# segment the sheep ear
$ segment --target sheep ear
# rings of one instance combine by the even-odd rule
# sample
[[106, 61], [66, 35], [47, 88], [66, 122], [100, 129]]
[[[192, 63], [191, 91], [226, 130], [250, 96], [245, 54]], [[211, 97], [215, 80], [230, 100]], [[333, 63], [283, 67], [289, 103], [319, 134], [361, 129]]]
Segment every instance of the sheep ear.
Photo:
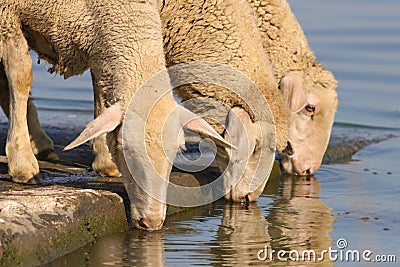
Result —
[[283, 77], [280, 84], [280, 89], [286, 101], [287, 106], [290, 111], [296, 113], [302, 110], [307, 104], [307, 98], [303, 89], [302, 84], [302, 80], [300, 74], [296, 73], [290, 73]]
[[218, 144], [224, 147], [236, 149], [237, 148], [225, 140], [222, 136], [217, 133], [212, 126], [208, 124], [205, 120], [183, 107], [179, 105], [178, 109], [179, 115], [179, 119], [182, 127], [187, 130], [210, 137], [212, 139]]
[[[234, 144], [237, 144], [239, 153], [235, 153], [239, 160], [247, 159], [254, 151], [258, 138], [257, 134], [258, 132], [253, 123], [248, 113], [242, 108], [235, 107], [230, 110], [228, 115], [228, 119], [227, 126], [225, 133], [225, 139], [229, 141]], [[232, 159], [233, 161], [236, 159]]]
[[96, 119], [89, 123], [86, 127], [82, 132], [74, 141], [64, 148], [64, 151], [69, 150], [78, 146], [92, 139], [101, 135], [101, 134], [113, 131], [122, 121], [123, 117], [122, 105], [118, 102], [106, 109], [105, 109], [103, 113], [99, 115]]

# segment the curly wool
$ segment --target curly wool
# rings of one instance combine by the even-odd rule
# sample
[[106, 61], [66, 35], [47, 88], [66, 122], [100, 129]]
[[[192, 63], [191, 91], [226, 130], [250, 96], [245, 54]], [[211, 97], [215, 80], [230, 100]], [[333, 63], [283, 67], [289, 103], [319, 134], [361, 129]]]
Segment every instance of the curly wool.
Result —
[[257, 25], [260, 30], [264, 47], [269, 56], [272, 64], [275, 77], [279, 82], [287, 73], [294, 71], [302, 72], [303, 84], [306, 91], [312, 91], [315, 85], [323, 89], [335, 90], [337, 86], [337, 82], [333, 74], [322, 66], [322, 64], [315, 61], [315, 56], [309, 46], [305, 35], [301, 27], [291, 9], [287, 0], [248, 0], [256, 15], [257, 19]]
[[[274, 76], [272, 65], [263, 47], [260, 32], [257, 27], [253, 11], [246, 0], [239, 0], [187, 1], [166, 0], [160, 3], [160, 12], [163, 28], [164, 44], [167, 66], [171, 66], [176, 64], [195, 61], [205, 61], [223, 64], [227, 65], [242, 72], [259, 88], [269, 104], [275, 121], [277, 150], [282, 150], [286, 145], [288, 137], [289, 117], [282, 94], [278, 91], [278, 83]], [[176, 91], [183, 101], [198, 97], [210, 97], [222, 102], [231, 107], [236, 106], [241, 106], [249, 113], [253, 120], [257, 119], [247, 104], [238, 96], [231, 91], [215, 85], [205, 84], [193, 84], [189, 86], [182, 86]]]
[[[121, 100], [126, 106], [133, 93], [151, 76], [165, 68], [165, 58], [163, 53], [159, 14], [157, 10], [157, 1], [144, 1], [138, 0], [128, 1], [112, 0], [108, 1], [92, 0], [56, 0], [52, 1], [38, 0], [4, 0], [0, 9], [0, 31], [0, 59], [2, 55], [4, 38], [9, 38], [21, 28], [31, 49], [38, 53], [40, 59], [44, 59], [52, 65], [48, 72], [54, 72], [68, 78], [75, 75], [79, 75], [89, 68], [95, 74], [102, 91], [101, 95], [105, 102], [111, 103]], [[152, 44], [143, 48], [142, 43]], [[140, 30], [146, 27], [146, 31]]]

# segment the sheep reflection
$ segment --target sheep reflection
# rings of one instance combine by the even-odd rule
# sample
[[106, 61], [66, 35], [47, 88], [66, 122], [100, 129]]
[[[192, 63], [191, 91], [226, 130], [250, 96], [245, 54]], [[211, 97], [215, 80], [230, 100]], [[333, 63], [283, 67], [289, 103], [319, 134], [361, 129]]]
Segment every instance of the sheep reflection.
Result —
[[[320, 186], [318, 181], [313, 177], [284, 176], [281, 181], [281, 186], [278, 192], [263, 192], [267, 194], [272, 193], [274, 199], [270, 207], [266, 207], [264, 212], [255, 202], [246, 206], [228, 203], [224, 207], [222, 222], [218, 232], [217, 240], [220, 247], [212, 250], [220, 262], [216, 265], [237, 266], [243, 266], [256, 264], [262, 262], [257, 258], [260, 256], [266, 260], [263, 265], [270, 263], [270, 255], [258, 255], [259, 251], [267, 247], [269, 253], [275, 249], [273, 265], [279, 262], [276, 253], [280, 250], [288, 251], [295, 250], [301, 255], [306, 250], [315, 250], [317, 258], [321, 255], [321, 251], [329, 248], [332, 244], [332, 239], [329, 234], [332, 229], [334, 219], [329, 207], [324, 204], [319, 198]], [[313, 266], [333, 266], [326, 255], [324, 260], [314, 263], [314, 259], [306, 262], [284, 262], [284, 265], [300, 265], [309, 266], [312, 262]], [[288, 259], [288, 253], [283, 257]], [[262, 214], [267, 214], [266, 219]]]

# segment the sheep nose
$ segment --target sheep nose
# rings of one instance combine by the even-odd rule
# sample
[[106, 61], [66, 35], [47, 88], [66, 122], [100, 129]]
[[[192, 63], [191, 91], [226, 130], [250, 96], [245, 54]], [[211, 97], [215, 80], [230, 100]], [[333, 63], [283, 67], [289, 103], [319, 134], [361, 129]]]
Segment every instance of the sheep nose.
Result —
[[297, 173], [298, 175], [303, 176], [308, 176], [313, 174], [313, 172], [314, 172], [312, 167], [308, 168], [306, 168], [302, 170], [299, 170]]
[[253, 202], [257, 201], [258, 197], [255, 195], [251, 193], [249, 193], [245, 198], [247, 203]]
[[164, 221], [165, 220], [159, 219], [145, 219], [143, 218], [136, 222], [136, 224], [137, 228], [145, 230], [153, 231], [154, 230], [159, 230], [162, 228]]

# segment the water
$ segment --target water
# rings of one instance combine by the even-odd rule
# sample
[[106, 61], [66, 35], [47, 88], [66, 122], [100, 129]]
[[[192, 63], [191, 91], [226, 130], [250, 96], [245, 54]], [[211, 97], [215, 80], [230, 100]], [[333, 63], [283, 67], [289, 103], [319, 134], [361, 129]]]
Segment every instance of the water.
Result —
[[[399, 163], [400, 137], [393, 137], [383, 142], [366, 147], [357, 153], [349, 163], [323, 165], [314, 177], [306, 178], [286, 176], [272, 178], [258, 202], [247, 205], [225, 203], [221, 201], [180, 214], [168, 217], [164, 229], [156, 233], [148, 233], [135, 230], [125, 233], [107, 236], [56, 261], [48, 266], [248, 266], [252, 265], [273, 266], [299, 265], [308, 266], [376, 266], [378, 262], [346, 261], [346, 254], [350, 249], [362, 253], [369, 249], [373, 254], [366, 252], [372, 260], [378, 255], [395, 255], [399, 263], [400, 214], [398, 209], [400, 189], [400, 168]], [[400, 15], [400, 2], [396, 0], [339, 0], [333, 1], [323, 0], [291, 1], [291, 5], [307, 36], [311, 47], [320, 61], [335, 74], [340, 83], [338, 89], [340, 104], [333, 133], [335, 142], [345, 142], [350, 138], [378, 138], [383, 135], [400, 136]], [[43, 125], [75, 125], [82, 126], [92, 118], [92, 93], [89, 73], [65, 82], [60, 78], [46, 74], [42, 65], [34, 65], [35, 81], [32, 89]], [[257, 258], [265, 256], [264, 250], [286, 251], [286, 258], [291, 250], [315, 250], [317, 257], [323, 249], [337, 249], [337, 260], [330, 260], [326, 255], [324, 260], [316, 263], [306, 262], [280, 261], [274, 253], [274, 261], [261, 261]], [[389, 266], [396, 266], [396, 263], [385, 263]]]

